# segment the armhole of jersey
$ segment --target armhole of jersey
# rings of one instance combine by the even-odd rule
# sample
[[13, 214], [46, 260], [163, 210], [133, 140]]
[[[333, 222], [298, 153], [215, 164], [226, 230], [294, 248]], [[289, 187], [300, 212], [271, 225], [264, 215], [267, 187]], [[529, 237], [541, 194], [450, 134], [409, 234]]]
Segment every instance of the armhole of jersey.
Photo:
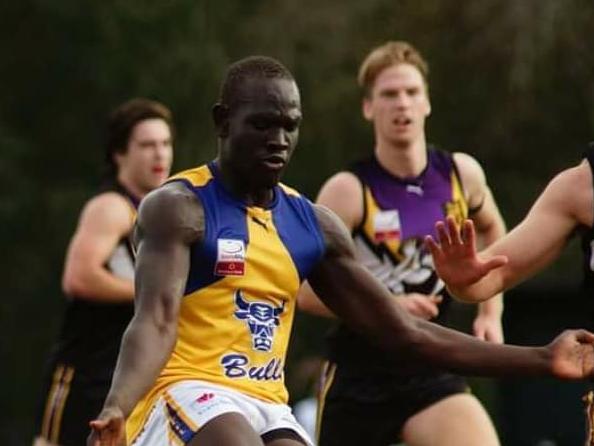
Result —
[[452, 168], [459, 183], [462, 191], [464, 199], [468, 208], [468, 215], [469, 217], [479, 212], [482, 208], [484, 204], [486, 197], [484, 193], [479, 204], [471, 208], [469, 205], [468, 199], [466, 197], [466, 187], [462, 179], [458, 166], [454, 157], [453, 153], [449, 153], [444, 151], [449, 157], [451, 162]]
[[368, 205], [366, 195], [366, 186], [362, 179], [357, 173], [352, 170], [348, 171], [353, 174], [357, 179], [361, 187], [361, 196], [360, 198], [362, 202], [363, 207], [363, 211], [361, 221], [355, 226], [351, 232], [352, 237], [353, 236], [361, 232], [364, 225], [367, 219], [368, 213]]

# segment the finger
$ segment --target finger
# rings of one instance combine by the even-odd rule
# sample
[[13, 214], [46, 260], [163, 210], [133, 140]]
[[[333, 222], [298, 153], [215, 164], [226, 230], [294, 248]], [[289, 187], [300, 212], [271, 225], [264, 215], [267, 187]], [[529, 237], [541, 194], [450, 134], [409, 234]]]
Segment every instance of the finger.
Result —
[[89, 422], [89, 426], [94, 430], [96, 430], [98, 431], [105, 428], [108, 424], [108, 421], [106, 420], [96, 419]]
[[476, 328], [475, 327], [474, 332], [475, 337], [481, 340], [485, 341], [489, 340], [487, 338], [487, 331], [481, 328]]
[[437, 233], [438, 239], [442, 249], [444, 249], [451, 245], [451, 241], [447, 230], [444, 222], [440, 221], [438, 221], [435, 226], [436, 231]]
[[438, 304], [442, 302], [443, 300], [443, 296], [439, 295], [430, 295], [429, 298], [430, 301], [436, 304]]
[[476, 252], [476, 232], [474, 228], [474, 224], [472, 220], [468, 219], [464, 221], [462, 228], [462, 239], [465, 244], [472, 252]]
[[429, 235], [425, 237], [424, 241], [426, 249], [428, 249], [434, 259], [438, 258], [437, 257], [441, 258], [442, 253], [441, 248], [435, 241], [431, 235]]
[[460, 236], [460, 231], [453, 217], [447, 217], [446, 222], [449, 236], [451, 241], [453, 245], [458, 245], [462, 244], [462, 240]]

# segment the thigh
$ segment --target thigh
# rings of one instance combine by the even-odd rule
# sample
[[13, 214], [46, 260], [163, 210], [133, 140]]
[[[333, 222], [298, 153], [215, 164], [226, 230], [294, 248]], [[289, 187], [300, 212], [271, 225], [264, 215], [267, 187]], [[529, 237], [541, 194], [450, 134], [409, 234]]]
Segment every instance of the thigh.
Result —
[[242, 414], [236, 413], [225, 413], [211, 420], [202, 427], [194, 436], [188, 446], [263, 446], [264, 444], [260, 437], [254, 430]]
[[451, 445], [464, 446], [498, 446], [499, 442], [495, 429], [487, 413], [481, 404], [473, 395], [467, 393], [451, 395], [429, 406], [408, 419], [402, 430], [402, 438], [408, 446], [447, 446]]

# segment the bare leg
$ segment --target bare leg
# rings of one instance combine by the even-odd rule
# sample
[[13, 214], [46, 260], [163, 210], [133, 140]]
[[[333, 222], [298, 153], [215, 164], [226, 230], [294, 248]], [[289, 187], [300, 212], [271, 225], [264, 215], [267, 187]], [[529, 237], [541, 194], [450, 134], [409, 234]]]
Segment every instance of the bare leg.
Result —
[[245, 417], [238, 413], [225, 413], [213, 419], [201, 428], [188, 445], [191, 446], [263, 446], [264, 444], [261, 439], [248, 422]]
[[403, 441], [409, 446], [449, 446], [453, 445], [460, 446], [499, 446], [499, 441], [494, 427], [487, 413], [478, 400], [472, 394], [456, 394], [442, 400], [411, 417], [405, 424], [402, 433]]

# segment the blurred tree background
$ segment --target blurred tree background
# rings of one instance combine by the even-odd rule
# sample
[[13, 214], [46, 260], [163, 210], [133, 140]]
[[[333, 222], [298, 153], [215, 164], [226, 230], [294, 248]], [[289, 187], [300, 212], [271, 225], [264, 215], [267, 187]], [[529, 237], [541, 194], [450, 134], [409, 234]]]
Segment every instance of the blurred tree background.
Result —
[[[594, 136], [594, 54], [589, 43], [594, 27], [594, 3], [590, 0], [455, 0], [327, 0], [323, 2], [311, 0], [163, 0], [159, 1], [111, 0], [100, 2], [9, 0], [0, 5], [0, 49], [4, 56], [0, 68], [0, 239], [4, 254], [0, 266], [3, 295], [0, 306], [0, 441], [4, 445], [28, 445], [43, 361], [60, 324], [63, 299], [59, 284], [65, 247], [75, 227], [80, 207], [100, 182], [105, 117], [112, 107], [135, 95], [159, 99], [171, 107], [177, 120], [176, 171], [212, 158], [216, 148], [209, 114], [227, 63], [249, 54], [264, 54], [279, 58], [292, 69], [302, 90], [304, 114], [300, 146], [285, 180], [313, 198], [324, 179], [352, 160], [372, 150], [372, 133], [360, 115], [360, 95], [355, 80], [358, 65], [370, 48], [389, 39], [405, 39], [417, 46], [429, 60], [433, 112], [428, 131], [429, 139], [449, 149], [468, 151], [481, 161], [510, 228], [518, 223], [547, 181], [556, 172], [578, 162], [586, 142]], [[575, 243], [558, 264], [527, 285], [537, 290], [576, 288], [579, 281]], [[322, 323], [300, 316], [291, 361], [321, 349]], [[571, 309], [575, 302], [560, 297], [558, 305]], [[317, 336], [300, 336], [306, 330]]]

